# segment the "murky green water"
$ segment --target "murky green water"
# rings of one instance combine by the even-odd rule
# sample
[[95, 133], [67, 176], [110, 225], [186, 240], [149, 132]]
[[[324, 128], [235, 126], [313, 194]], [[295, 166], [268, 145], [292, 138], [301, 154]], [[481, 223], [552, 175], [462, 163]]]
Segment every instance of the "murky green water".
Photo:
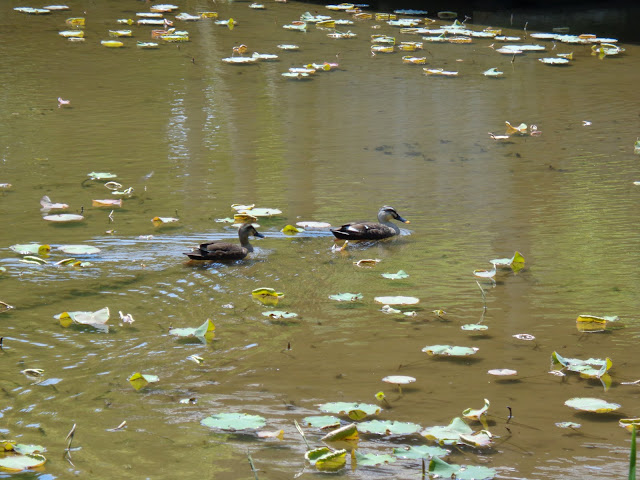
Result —
[[[239, 23], [233, 30], [204, 21], [175, 25], [190, 31], [191, 42], [148, 51], [136, 49], [135, 40], [149, 40], [150, 27], [136, 26], [124, 49], [108, 49], [99, 45], [118, 18], [131, 18], [148, 5], [121, 0], [103, 3], [69, 2], [72, 11], [37, 17], [14, 13], [15, 1], [1, 4], [0, 182], [13, 184], [1, 192], [0, 299], [16, 308], [0, 314], [1, 358], [0, 436], [46, 446], [48, 463], [34, 475], [44, 479], [90, 475], [94, 478], [252, 478], [246, 455], [250, 452], [261, 479], [292, 478], [304, 469], [304, 444], [292, 422], [318, 413], [317, 404], [339, 400], [375, 403], [374, 393], [384, 390], [392, 405], [379, 418], [439, 426], [490, 399], [489, 421], [496, 445], [488, 452], [454, 451], [450, 462], [495, 467], [501, 478], [622, 478], [627, 468], [630, 435], [617, 425], [619, 418], [640, 416], [640, 386], [620, 384], [640, 378], [638, 309], [640, 304], [637, 164], [632, 148], [638, 134], [637, 94], [638, 47], [627, 45], [625, 56], [601, 60], [590, 55], [590, 46], [543, 43], [548, 51], [511, 58], [488, 48], [493, 41], [477, 39], [470, 45], [424, 44], [428, 65], [461, 72], [458, 78], [426, 77], [420, 66], [402, 64], [401, 53], [370, 55], [370, 34], [386, 33], [406, 41], [420, 41], [378, 21], [362, 21], [349, 28], [359, 37], [337, 41], [312, 25], [306, 34], [282, 29], [311, 6], [268, 2], [266, 11], [248, 9], [247, 2], [184, 2], [183, 12], [212, 10]], [[254, 242], [257, 250], [242, 264], [193, 266], [181, 255], [200, 241], [235, 237], [235, 229], [213, 220], [231, 216], [234, 202], [282, 209], [283, 215], [259, 221], [266, 239]], [[411, 222], [402, 238], [335, 254], [330, 235], [306, 232], [291, 238], [279, 232], [285, 225], [308, 219], [338, 224], [355, 219], [373, 220], [382, 204], [391, 204]], [[204, 417], [224, 410], [264, 415], [268, 430], [285, 429], [284, 441], [214, 433], [199, 424]], [[613, 386], [605, 393], [599, 382], [569, 374], [566, 380], [547, 374], [553, 350], [573, 358], [611, 357]], [[495, 288], [485, 282], [487, 312], [472, 270], [490, 267], [489, 259], [511, 256], [517, 249], [525, 256], [527, 268], [517, 275], [501, 275]], [[109, 334], [61, 326], [52, 316], [64, 311], [97, 310], [106, 306], [112, 311]], [[420, 478], [419, 461], [400, 460], [384, 467], [348, 467], [341, 475], [362, 478]], [[114, 172], [124, 187], [133, 187], [135, 195], [117, 209], [92, 207], [92, 200], [112, 197], [102, 182], [85, 181], [89, 172]], [[286, 295], [277, 308], [299, 313], [297, 322], [270, 321], [249, 292], [258, 287], [273, 287]], [[215, 322], [217, 337], [211, 345], [181, 343], [166, 333], [170, 327], [199, 326], [209, 317]], [[38, 201], [44, 194], [86, 216], [80, 224], [55, 224], [43, 221]], [[68, 256], [55, 248], [64, 244], [91, 244], [102, 250], [84, 270], [51, 264]], [[599, 397], [622, 405], [619, 415], [583, 415], [562, 405], [568, 398]], [[428, 443], [419, 436], [383, 438], [363, 434], [358, 446], [361, 453], [391, 453], [391, 447]], [[279, 62], [234, 67], [221, 62], [239, 43], [262, 53], [279, 53]], [[421, 298], [415, 317], [383, 314], [374, 296], [407, 295]], [[583, 314], [620, 316], [622, 329], [596, 334], [578, 333], [574, 318]], [[471, 359], [457, 362], [430, 358], [420, 349], [433, 344], [476, 346], [481, 350]], [[49, 266], [26, 264], [8, 246], [33, 242], [53, 245]], [[312, 81], [289, 81], [280, 76], [289, 66], [339, 61], [340, 70], [318, 73]], [[486, 132], [503, 133], [505, 121], [537, 125], [542, 134], [494, 142]], [[57, 35], [70, 16], [86, 16], [86, 42], [72, 43]], [[136, 371], [158, 375], [160, 382], [137, 393], [126, 381]], [[380, 380], [391, 373], [414, 376], [417, 382], [399, 394]], [[566, 68], [547, 67], [535, 59], [573, 50], [576, 59]], [[518, 369], [519, 382], [500, 382], [485, 373], [492, 368]], [[327, 298], [339, 292], [363, 293], [363, 302], [342, 305]], [[72, 424], [77, 424], [71, 466], [62, 456]], [[27, 368], [45, 369], [44, 383], [36, 384], [19, 372]], [[482, 319], [490, 330], [476, 336], [459, 328]], [[179, 223], [155, 228], [151, 218], [179, 216]], [[411, 277], [393, 282], [379, 275], [404, 269]], [[359, 268], [352, 263], [368, 257], [382, 260], [374, 268]], [[506, 72], [502, 79], [485, 78], [481, 73], [494, 66]], [[579, 431], [557, 429], [559, 420], [582, 423]], [[120, 325], [117, 311], [134, 315], [133, 326]], [[320, 444], [321, 432], [305, 429], [311, 444]], [[281, 42], [301, 45], [297, 52], [278, 51]], [[536, 335], [535, 343], [513, 339], [516, 333]], [[193, 353], [206, 359], [201, 366], [186, 359]], [[70, 99], [70, 107], [58, 108], [56, 98]], [[108, 432], [126, 419], [126, 430]], [[435, 318], [434, 309], [446, 310], [444, 319]], [[195, 406], [178, 403], [195, 396]], [[315, 476], [309, 466], [300, 478]]]

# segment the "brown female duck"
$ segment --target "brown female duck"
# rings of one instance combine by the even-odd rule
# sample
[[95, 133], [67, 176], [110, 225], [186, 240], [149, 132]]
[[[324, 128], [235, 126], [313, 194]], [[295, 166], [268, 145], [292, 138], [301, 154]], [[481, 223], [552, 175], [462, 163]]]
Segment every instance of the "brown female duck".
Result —
[[240, 245], [230, 243], [221, 241], [214, 241], [201, 244], [191, 252], [185, 253], [191, 260], [211, 260], [215, 261], [238, 260], [245, 258], [249, 252], [253, 252], [253, 248], [249, 241], [250, 234], [255, 237], [264, 238], [264, 236], [255, 229], [252, 224], [243, 224], [238, 231]]
[[331, 230], [335, 237], [339, 239], [350, 240], [377, 240], [391, 237], [400, 234], [400, 230], [398, 226], [391, 222], [392, 219], [409, 224], [409, 221], [401, 217], [393, 207], [389, 206], [382, 206], [378, 213], [378, 219], [379, 223], [371, 222], [350, 223]]

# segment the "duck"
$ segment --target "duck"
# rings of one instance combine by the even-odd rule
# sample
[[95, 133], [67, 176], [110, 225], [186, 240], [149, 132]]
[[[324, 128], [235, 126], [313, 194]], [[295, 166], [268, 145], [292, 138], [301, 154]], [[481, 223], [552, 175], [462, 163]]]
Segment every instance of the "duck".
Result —
[[245, 258], [249, 252], [253, 252], [253, 247], [249, 241], [249, 236], [264, 238], [264, 235], [258, 232], [253, 225], [249, 223], [245, 223], [238, 229], [238, 235], [241, 245], [220, 241], [212, 241], [201, 244], [191, 252], [183, 253], [193, 260], [212, 260], [216, 261], [233, 260], [240, 260]]
[[330, 230], [337, 239], [352, 240], [376, 240], [388, 238], [400, 234], [400, 230], [398, 226], [390, 221], [393, 219], [408, 224], [411, 222], [401, 217], [393, 207], [386, 205], [381, 207], [378, 213], [378, 219], [379, 223], [371, 222], [348, 223], [338, 228]]

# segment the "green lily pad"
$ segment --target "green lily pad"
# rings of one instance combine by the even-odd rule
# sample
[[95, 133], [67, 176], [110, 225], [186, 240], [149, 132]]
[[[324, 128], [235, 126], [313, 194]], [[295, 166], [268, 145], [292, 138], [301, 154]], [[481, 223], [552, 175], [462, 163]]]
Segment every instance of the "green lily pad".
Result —
[[384, 296], [380, 297], [375, 297], [374, 299], [377, 303], [381, 303], [387, 305], [406, 305], [415, 304], [419, 303], [419, 299], [415, 297], [401, 296]]
[[357, 466], [373, 466], [392, 463], [396, 461], [396, 459], [394, 456], [386, 454], [379, 455], [373, 454], [363, 454], [356, 450], [355, 449], [354, 456], [355, 462]]
[[601, 399], [584, 397], [576, 397], [565, 401], [565, 405], [578, 410], [586, 412], [601, 413], [607, 413], [621, 408], [621, 405], [614, 403], [607, 402]]
[[284, 318], [286, 319], [290, 318], [294, 318], [298, 316], [298, 314], [293, 312], [279, 311], [269, 311], [265, 312], [262, 312], [262, 315], [269, 317], [273, 319], [280, 319]]
[[362, 411], [365, 415], [375, 415], [379, 414], [381, 410], [379, 406], [365, 403], [333, 402], [320, 405], [318, 408], [325, 413], [330, 413], [348, 415], [352, 412]]
[[237, 209], [238, 214], [247, 214], [256, 217], [269, 217], [274, 215], [278, 215], [282, 214], [282, 211], [276, 208], [252, 208], [248, 209], [247, 208], [243, 209]]
[[103, 331], [108, 331], [108, 326], [106, 324], [110, 317], [109, 307], [104, 308], [94, 312], [77, 311], [71, 312], [64, 312], [53, 317], [58, 319], [63, 327], [68, 327], [74, 323], [93, 327]]
[[137, 372], [130, 376], [128, 380], [133, 387], [137, 390], [139, 390], [143, 388], [150, 383], [155, 383], [159, 381], [159, 377], [155, 375], [148, 374], [144, 374]]
[[388, 420], [383, 421], [377, 420], [372, 420], [370, 421], [362, 422], [358, 424], [358, 430], [365, 433], [384, 435], [410, 435], [419, 432], [422, 428], [420, 425], [409, 422], [400, 422]]
[[250, 430], [254, 430], [262, 428], [266, 425], [266, 420], [262, 417], [258, 415], [253, 415], [241, 413], [222, 413], [210, 416], [202, 420], [200, 424], [211, 428], [231, 431]]
[[489, 327], [485, 325], [479, 324], [466, 324], [461, 327], [462, 330], [469, 331], [484, 331], [488, 330]]
[[430, 462], [428, 470], [431, 474], [440, 478], [454, 478], [457, 480], [489, 480], [494, 478], [497, 474], [496, 470], [482, 466], [464, 466], [449, 464], [437, 457], [433, 457]]
[[401, 270], [398, 271], [398, 272], [394, 274], [390, 273], [385, 273], [381, 274], [384, 278], [391, 279], [401, 279], [408, 278], [409, 276], [405, 271]]
[[460, 440], [463, 444], [474, 447], [481, 448], [486, 448], [492, 446], [492, 434], [487, 430], [481, 430], [468, 435], [462, 434], [460, 436]]
[[21, 255], [41, 255], [45, 254], [49, 252], [51, 247], [49, 245], [29, 244], [17, 244], [9, 247], [12, 251]]
[[621, 319], [617, 316], [604, 316], [600, 317], [598, 316], [581, 314], [577, 317], [576, 324], [578, 331], [585, 332], [599, 332], [606, 331], [607, 324], [611, 322], [615, 322]]
[[427, 346], [422, 349], [422, 351], [430, 355], [441, 356], [467, 356], [475, 354], [480, 349], [476, 347], [467, 347], [444, 345], [433, 345], [431, 346]]
[[340, 293], [342, 294], [338, 294], [330, 295], [329, 298], [333, 300], [344, 302], [353, 302], [358, 301], [363, 299], [363, 295], [359, 293], [355, 294], [349, 293]]
[[305, 453], [305, 459], [310, 462], [311, 465], [315, 465], [317, 460], [325, 455], [329, 454], [333, 452], [329, 447], [320, 447], [315, 449], [309, 450]]
[[554, 425], [560, 428], [567, 429], [576, 429], [581, 428], [581, 424], [573, 422], [558, 422]]
[[46, 462], [46, 458], [41, 455], [8, 455], [0, 458], [0, 468], [12, 471], [22, 471], [24, 470], [38, 467], [42, 465]]
[[433, 457], [443, 457], [448, 455], [451, 451], [435, 446], [417, 445], [419, 446], [412, 446], [404, 448], [394, 448], [393, 453], [397, 458], [416, 459], [430, 459]]
[[452, 420], [450, 424], [446, 426], [438, 426], [428, 427], [421, 432], [421, 434], [430, 440], [436, 441], [441, 445], [454, 445], [460, 442], [460, 435], [468, 435], [474, 432], [460, 417], [457, 417]]
[[310, 416], [303, 418], [303, 422], [309, 426], [317, 428], [323, 428], [331, 426], [336, 426], [336, 427], [340, 425], [340, 421], [337, 417], [325, 415], [321, 416]]
[[568, 370], [579, 374], [585, 378], [599, 378], [605, 375], [609, 371], [612, 366], [612, 362], [610, 358], [600, 359], [591, 358], [584, 360], [573, 358], [566, 358], [554, 351], [552, 354], [552, 364], [560, 364]]
[[39, 265], [48, 264], [48, 262], [44, 259], [37, 257], [29, 255], [26, 255], [19, 261], [23, 263], [35, 264]]
[[100, 180], [117, 178], [117, 175], [115, 174], [104, 172], [92, 172], [87, 175], [89, 176], [91, 180]]
[[213, 339], [215, 335], [214, 330], [215, 330], [215, 326], [211, 320], [207, 319], [202, 325], [196, 328], [187, 327], [185, 328], [176, 328], [169, 330], [169, 334], [176, 336], [183, 337], [192, 337], [196, 338], [201, 342], [205, 344], [209, 341]]
[[46, 448], [42, 446], [38, 445], [16, 444], [12, 446], [14, 452], [22, 455], [31, 455], [45, 452]]
[[91, 255], [99, 253], [100, 249], [96, 247], [88, 245], [62, 245], [57, 248], [66, 254], [75, 255]]
[[412, 383], [416, 381], [415, 377], [396, 375], [392, 375], [383, 378], [382, 381], [388, 383], [396, 385], [404, 385]]

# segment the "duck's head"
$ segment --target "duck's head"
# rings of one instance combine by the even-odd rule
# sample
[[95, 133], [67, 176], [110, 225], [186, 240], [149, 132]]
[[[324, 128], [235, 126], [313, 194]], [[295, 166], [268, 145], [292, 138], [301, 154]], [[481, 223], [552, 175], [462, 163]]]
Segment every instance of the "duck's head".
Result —
[[382, 206], [378, 214], [378, 218], [383, 217], [387, 221], [391, 219], [395, 219], [395, 220], [408, 224], [411, 222], [402, 217], [398, 214], [394, 207], [388, 206]]
[[260, 238], [264, 238], [264, 235], [257, 231], [255, 227], [251, 224], [247, 223], [242, 225], [239, 229], [239, 236], [241, 237], [245, 237], [252, 236]]

